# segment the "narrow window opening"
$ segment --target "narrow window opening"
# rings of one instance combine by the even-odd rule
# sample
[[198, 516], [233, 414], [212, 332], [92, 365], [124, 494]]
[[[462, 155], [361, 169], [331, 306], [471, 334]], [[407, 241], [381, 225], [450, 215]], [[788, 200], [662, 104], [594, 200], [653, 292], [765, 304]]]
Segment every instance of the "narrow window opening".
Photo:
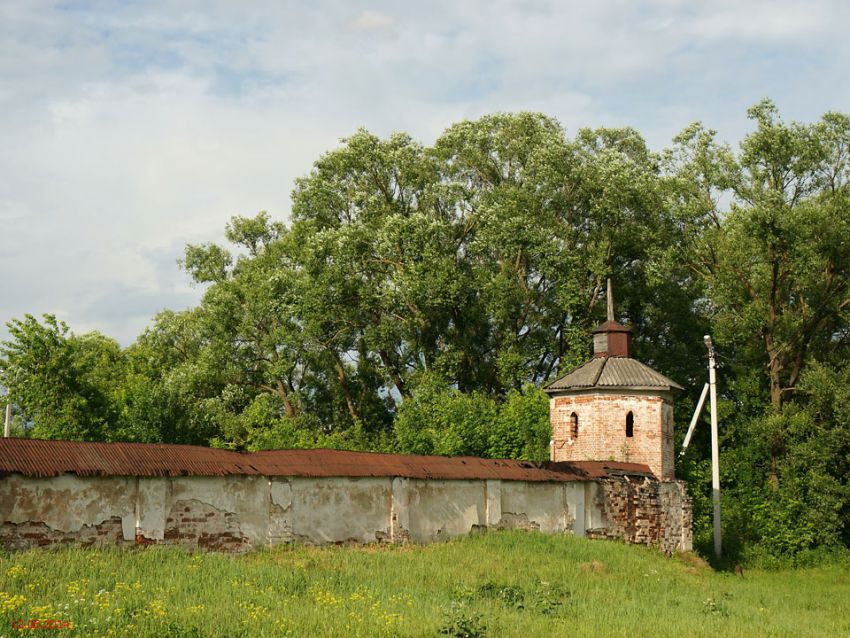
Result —
[[626, 416], [626, 437], [632, 438], [634, 434], [634, 418], [633, 414], [630, 410]]
[[578, 416], [574, 411], [570, 417], [570, 434], [572, 439], [578, 439]]

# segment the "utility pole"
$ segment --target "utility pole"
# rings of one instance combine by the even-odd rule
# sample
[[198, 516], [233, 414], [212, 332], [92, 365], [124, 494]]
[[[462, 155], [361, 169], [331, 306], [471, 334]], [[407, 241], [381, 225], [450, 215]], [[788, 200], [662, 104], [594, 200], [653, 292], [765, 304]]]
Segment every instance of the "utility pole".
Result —
[[719, 457], [716, 382], [716, 366], [715, 353], [710, 335], [704, 335], [704, 341], [708, 349], [709, 357], [709, 378], [710, 396], [711, 430], [712, 476], [713, 517], [714, 537], [714, 551], [717, 558], [721, 558], [722, 552], [721, 525], [720, 492]]
[[9, 438], [11, 434], [11, 400], [10, 395], [7, 395], [7, 400], [5, 412], [5, 416], [4, 437]]

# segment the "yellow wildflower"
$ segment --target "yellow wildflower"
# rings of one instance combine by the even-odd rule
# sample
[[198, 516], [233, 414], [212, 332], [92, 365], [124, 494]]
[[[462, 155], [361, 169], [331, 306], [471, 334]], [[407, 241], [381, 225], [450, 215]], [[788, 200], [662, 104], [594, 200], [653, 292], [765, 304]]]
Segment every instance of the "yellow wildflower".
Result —
[[66, 585], [66, 590], [69, 595], [81, 595], [88, 587], [89, 583], [89, 579], [81, 579], [79, 580], [71, 581]]
[[166, 616], [166, 612], [165, 607], [163, 602], [157, 599], [152, 599], [144, 609], [144, 615], [152, 617], [162, 617]]
[[12, 595], [5, 592], [0, 592], [0, 611], [5, 612], [13, 611], [24, 605], [27, 599], [22, 595]]
[[26, 574], [28, 569], [20, 565], [14, 565], [8, 569], [6, 573], [8, 577], [13, 578], [13, 579]]

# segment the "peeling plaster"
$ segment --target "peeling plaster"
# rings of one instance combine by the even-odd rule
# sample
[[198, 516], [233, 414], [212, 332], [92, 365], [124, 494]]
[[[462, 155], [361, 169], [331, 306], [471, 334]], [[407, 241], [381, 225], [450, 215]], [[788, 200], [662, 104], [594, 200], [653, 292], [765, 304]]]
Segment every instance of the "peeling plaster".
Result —
[[137, 485], [136, 534], [151, 540], [163, 540], [166, 523], [167, 505], [170, 500], [171, 492], [170, 478], [147, 478], [145, 479], [137, 479]]
[[2, 506], [3, 522], [20, 523], [31, 521], [42, 522], [52, 529], [70, 533], [79, 532], [84, 525], [95, 525], [112, 516], [122, 517], [133, 515], [134, 503], [132, 486], [134, 479], [119, 477], [102, 477], [82, 478], [67, 474], [35, 483], [17, 474], [2, 479], [0, 502]]
[[288, 510], [292, 504], [292, 487], [289, 481], [283, 481], [274, 479], [269, 481], [271, 500], [272, 503], [280, 507], [282, 511]]
[[0, 479], [0, 543], [12, 548], [68, 542], [87, 544], [162, 543], [230, 551], [285, 542], [301, 542], [309, 544], [388, 542], [431, 542], [488, 528], [538, 529], [548, 533], [572, 533], [597, 538], [621, 538], [630, 542], [662, 545], [666, 549], [691, 549], [691, 504], [682, 482], [646, 480], [631, 481], [621, 478], [569, 482], [534, 482], [495, 480], [432, 480], [384, 477], [290, 478], [233, 475], [221, 477], [79, 477], [72, 475], [38, 479], [12, 475]]

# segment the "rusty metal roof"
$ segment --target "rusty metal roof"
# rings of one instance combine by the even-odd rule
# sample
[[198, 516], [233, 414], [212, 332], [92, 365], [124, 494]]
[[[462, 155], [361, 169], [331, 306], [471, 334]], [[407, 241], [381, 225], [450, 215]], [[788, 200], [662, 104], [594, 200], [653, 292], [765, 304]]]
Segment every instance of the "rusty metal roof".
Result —
[[652, 475], [647, 465], [601, 461], [531, 463], [524, 461], [466, 457], [420, 456], [322, 449], [304, 450], [269, 450], [250, 453], [183, 445], [128, 443], [94, 443], [32, 439], [0, 438], [0, 475], [19, 474], [30, 477], [50, 477], [70, 473], [80, 476], [200, 476], [253, 475], [299, 477], [399, 477], [425, 479], [490, 479], [536, 481], [575, 481], [618, 475]]
[[624, 325], [612, 320], [607, 320], [595, 328], [592, 332], [594, 334], [608, 332], [624, 332], [631, 333], [633, 328]]
[[637, 360], [627, 357], [611, 357], [605, 356], [592, 359], [558, 379], [546, 387], [544, 391], [551, 392], [594, 388], [611, 389], [683, 390], [680, 385]]

